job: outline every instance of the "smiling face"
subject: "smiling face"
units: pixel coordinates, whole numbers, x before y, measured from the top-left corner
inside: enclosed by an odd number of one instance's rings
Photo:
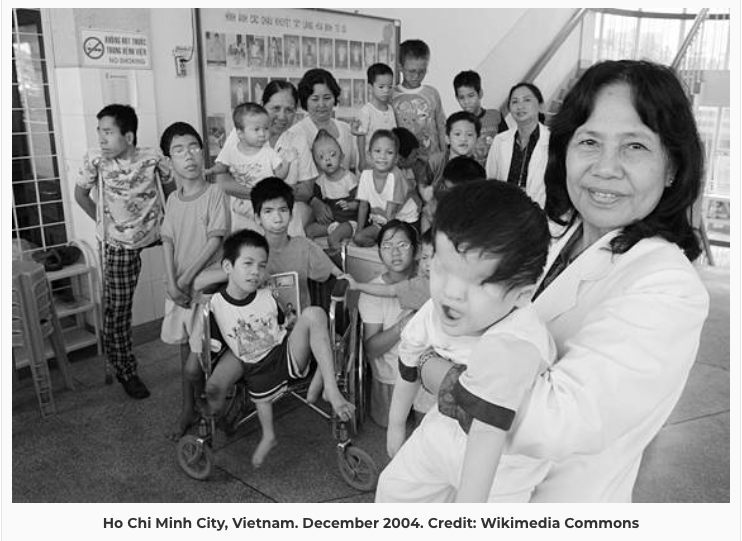
[[[400,278],[407,275],[411,272],[414,259],[414,252],[411,240],[403,230],[399,229],[389,228],[385,233],[379,245],[379,252],[381,260],[389,271],[394,274],[394,277]]]
[[[172,137],[169,150],[170,156],[170,162],[173,172],[177,178],[185,180],[195,180],[203,177],[203,159],[202,148],[197,139],[192,135],[181,135]]]
[[[290,90],[286,89],[272,94],[268,101],[264,106],[268,112],[270,120],[270,124],[269,128],[272,135],[276,136],[280,135],[293,124],[296,112],[296,103]]]
[[[538,122],[538,115],[541,109],[541,105],[536,96],[530,88],[522,86],[513,91],[509,101],[509,109],[512,116],[518,124],[528,124]]]
[[[242,246],[238,256],[234,263],[228,260],[224,260],[223,267],[228,276],[227,293],[234,298],[238,299],[242,299],[259,288],[265,277],[268,254],[262,247],[250,246]]]
[[[268,114],[251,114],[243,116],[243,128],[238,131],[238,136],[247,146],[255,148],[262,148],[268,140],[270,120]]]
[[[395,143],[389,137],[383,136],[375,139],[370,147],[370,152],[374,170],[380,173],[387,173],[394,167],[397,161],[397,151]]]
[[[493,275],[498,263],[497,258],[489,256],[484,257],[477,251],[458,252],[447,236],[439,231],[435,238],[435,251],[430,268],[430,290],[435,309],[446,332],[452,336],[478,336],[517,307],[524,306],[528,301],[533,290],[532,286],[517,286],[509,290],[502,284],[485,282]]]
[[[450,146],[451,152],[453,157],[458,156],[472,156],[477,140],[476,126],[472,123],[466,120],[460,120],[451,124],[451,129],[446,139]]]
[[[335,104],[335,97],[326,84],[314,84],[312,93],[307,99],[307,113],[317,123],[327,122],[331,117]]]
[[[623,227],[646,217],[657,205],[666,186],[671,183],[673,169],[658,135],[642,122],[631,100],[631,91],[628,85],[622,83],[607,86],[598,93],[592,113],[586,122],[576,130],[569,142],[566,156],[567,188],[570,199],[583,220],[587,240],[596,240],[609,231]]]

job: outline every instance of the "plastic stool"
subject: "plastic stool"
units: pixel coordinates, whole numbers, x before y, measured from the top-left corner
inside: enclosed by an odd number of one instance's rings
[[[24,348],[29,357],[29,363],[41,411],[43,417],[56,413],[52,391],[50,374],[45,352],[44,339],[49,338],[66,387],[74,390],[61,328],[54,306],[51,291],[43,266],[35,262],[13,260],[12,322],[12,338],[14,370],[15,370],[15,348]]]

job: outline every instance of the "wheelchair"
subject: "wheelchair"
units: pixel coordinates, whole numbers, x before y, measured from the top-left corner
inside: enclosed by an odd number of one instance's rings
[[[363,349],[362,327],[357,308],[349,309],[347,281],[330,279],[335,283],[331,290],[328,284],[310,284],[310,290],[315,304],[323,307],[327,306],[329,330],[337,385],[344,397],[355,406],[355,416],[349,421],[342,420],[306,400],[306,393],[313,374],[304,379],[290,382],[280,395],[274,398],[273,402],[289,397],[301,402],[327,421],[336,442],[336,461],[341,476],[348,485],[360,491],[370,491],[374,489],[379,475],[379,469],[372,457],[365,451],[354,444],[352,438],[364,424],[367,408],[367,383]],[[223,430],[228,437],[258,414],[249,398],[245,382],[241,379],[230,394],[224,415],[218,419],[202,415],[197,425],[197,434],[186,434],[177,442],[177,459],[182,470],[193,479],[205,480],[210,477],[215,466],[215,459],[213,449],[214,438],[218,429]],[[210,327],[209,323],[210,313],[208,300],[205,296],[198,305],[204,324],[203,348],[200,360],[206,379],[212,372]]]

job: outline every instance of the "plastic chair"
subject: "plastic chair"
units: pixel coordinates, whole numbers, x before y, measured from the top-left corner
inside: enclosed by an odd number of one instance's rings
[[[44,343],[45,339],[49,338],[66,387],[70,389],[74,389],[65,348],[61,327],[56,313],[50,288],[43,266],[35,262],[14,260],[13,265],[12,318],[12,339],[14,372],[16,359],[16,348],[23,348],[27,354],[42,417],[56,413],[49,370]]]

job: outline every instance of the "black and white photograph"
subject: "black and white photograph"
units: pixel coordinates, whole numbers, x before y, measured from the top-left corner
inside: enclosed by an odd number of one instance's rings
[[[356,70],[358,71],[363,70],[363,43],[356,41],[350,41],[350,60],[349,62],[351,70]]]
[[[253,68],[261,68],[265,66],[266,60],[265,56],[266,50],[265,43],[266,37],[261,35],[247,35],[248,67]]]
[[[216,66],[226,66],[226,39],[224,33],[205,31],[205,52],[207,65]]]
[[[285,35],[283,39],[284,43],[284,59],[286,68],[300,68],[301,64],[300,52],[300,41],[299,36],[293,35]]]
[[[239,104],[251,101],[249,82],[247,77],[238,77],[230,76],[230,94],[231,108],[233,109]]]
[[[335,69],[348,69],[349,63],[348,45],[348,41],[345,40],[335,39]]]
[[[739,109],[739,14],[730,7],[289,8],[242,5],[235,7],[7,7],[4,28],[12,137],[5,137],[6,197],[12,204],[11,355],[7,357],[4,399],[2,538],[149,539],[244,538],[265,527],[271,536],[328,540],[389,534],[429,541],[441,536],[544,538],[647,540],[716,537],[739,540],[738,442],[739,358]]]
[[[304,69],[317,68],[317,49],[318,45],[316,37],[308,37],[304,36],[301,41],[302,45],[302,66]]]
[[[267,48],[266,67],[273,68],[283,68],[283,51],[282,38],[277,36],[269,36],[266,38],[268,44]]]
[[[243,68],[247,67],[247,57],[246,36],[242,34],[227,34],[227,67],[237,69]]]
[[[319,38],[319,67],[327,69],[332,69],[334,66],[333,57],[334,59],[334,53],[333,40],[326,38]]]

